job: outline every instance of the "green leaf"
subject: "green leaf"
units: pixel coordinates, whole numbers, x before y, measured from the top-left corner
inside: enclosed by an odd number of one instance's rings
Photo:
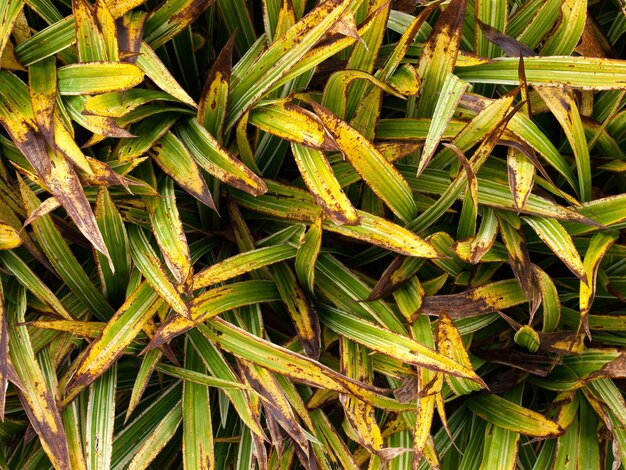
[[[459,133],[448,149],[454,155],[453,148],[459,145],[459,150],[466,146],[466,139],[471,139],[472,143],[476,142],[475,138],[485,138],[468,163],[472,172],[476,174],[492,151],[512,114],[509,110],[513,100],[513,95],[509,93],[486,108],[472,120],[472,122]],[[467,171],[461,171],[439,200],[408,225],[411,230],[419,231],[431,225],[440,218],[443,214],[460,195],[468,179]],[[472,134],[479,134],[472,137]]]
[[[24,66],[28,66],[35,62],[55,54],[69,47],[76,41],[76,37],[74,27],[74,20],[72,16],[68,16],[63,19],[38,32],[15,49],[16,56]]]
[[[585,202],[589,201],[591,194],[591,167],[588,147],[582,123],[577,105],[573,98],[566,92],[562,90],[546,87],[537,87],[536,85],[535,89],[553,113],[561,125],[574,152],[578,177],[578,188],[581,202]]]
[[[231,35],[235,34],[237,48],[241,54],[251,49],[256,38],[253,24],[246,3],[241,0],[216,0],[217,6],[228,30]]]
[[[130,267],[131,263],[128,237],[121,217],[111,198],[109,191],[104,187],[99,189],[96,204],[95,214],[97,223],[113,261],[114,272],[105,261],[103,254],[97,253],[97,258],[104,296],[112,303],[121,302],[124,298],[130,275]]]
[[[475,7],[476,11],[476,19],[483,24],[493,28],[500,32],[504,32],[506,28],[508,12],[508,6],[506,0],[478,0]],[[486,34],[478,28],[476,28],[476,44],[475,53],[482,57],[492,58],[502,56],[502,50],[490,41]]]
[[[226,119],[226,129],[231,128],[241,116],[245,112],[300,59],[310,50],[346,10],[350,3],[348,0],[329,0],[318,6],[297,23],[275,42],[257,59],[255,67],[235,82],[235,71],[233,71],[233,82],[230,92],[228,113]]]
[[[486,470],[492,468],[515,470],[516,465],[520,435],[518,432],[505,429],[493,424],[489,424],[485,432],[485,441],[483,455],[483,459],[480,468]],[[522,397],[523,387],[519,386],[505,395],[507,399],[519,406]]]
[[[503,398],[493,394],[484,394],[471,397],[466,401],[468,407],[476,414],[490,423],[505,429],[520,433],[529,436],[546,438],[549,437],[556,437],[562,434],[563,430],[559,425],[540,414],[529,409],[523,407]]]
[[[177,121],[179,117],[177,114],[166,112],[150,120],[143,120],[132,126],[132,137],[119,140],[114,152],[118,160],[122,163],[128,163],[135,159],[139,158],[149,151],[158,140],[166,134],[169,130]]]
[[[87,470],[87,464],[85,459],[82,438],[79,429],[79,425],[78,408],[76,402],[73,402],[63,410],[62,419],[68,442],[68,446],[70,454],[70,467],[79,470]]]
[[[463,24],[467,7],[467,0],[453,0],[446,8],[437,21],[425,45],[417,65],[417,72],[422,80],[421,98],[418,103],[415,117],[430,117],[433,113],[446,80],[449,75],[454,69],[460,46]]]
[[[448,74],[443,83],[440,94],[440,98],[437,102],[433,111],[433,116],[422,151],[418,168],[418,176],[430,161],[455,111],[462,94],[468,86],[468,84],[460,80],[453,74]]]
[[[131,394],[124,422],[126,423],[139,403],[149,383],[152,374],[155,368],[158,364],[162,356],[162,352],[157,349],[145,353],[140,367],[136,375]]]
[[[626,64],[622,61],[607,59],[583,57],[560,57],[551,56],[547,57],[524,57],[524,64],[527,84],[534,86],[551,86],[559,88],[569,87],[587,90],[603,90],[622,89],[626,87]],[[518,68],[519,58],[497,58],[488,63],[458,68],[455,72],[460,79],[473,83],[485,83],[519,85]],[[558,84],[553,83],[556,74],[559,78]]]
[[[0,18],[2,18],[2,22],[0,26],[0,56],[2,55],[9,40],[10,35],[18,16],[24,7],[25,1],[23,0],[10,0],[6,2],[3,2],[0,8]]]
[[[8,375],[9,353],[9,331],[7,313],[5,301],[4,290],[0,282],[0,387],[2,387],[0,390],[0,417],[3,421],[5,417],[6,393],[9,379]]]
[[[254,281],[242,281],[238,283],[224,285],[207,291],[192,299],[190,307],[190,318],[179,316],[173,318],[161,326],[147,347],[148,351],[197,326],[209,319],[229,310],[263,302],[271,302],[280,300],[280,296],[277,291],[274,283],[270,281],[252,280]]]
[[[226,359],[213,343],[212,343],[197,330],[190,330],[187,337],[202,359],[209,372],[217,379],[231,383],[239,383],[240,379],[234,372]],[[264,437],[265,434],[259,422],[259,416],[253,409],[250,398],[246,392],[237,388],[222,387],[222,391],[226,397],[230,400],[238,415],[247,428],[258,436]]]
[[[159,444],[159,437],[164,438],[163,434],[177,428],[182,418],[182,409],[181,404],[182,388],[180,383],[175,383],[157,394],[152,396],[144,412],[132,422],[122,428],[115,437],[113,445],[112,462],[111,468],[118,469],[129,468],[129,464],[137,456],[144,458],[146,463],[151,462],[148,456],[151,449],[153,453],[163,448]],[[153,439],[156,443],[152,444]]]
[[[587,16],[587,0],[566,0],[561,2],[561,13],[558,24],[544,44],[541,50],[541,54],[545,56],[562,56],[571,55],[578,43],[583,33]]]
[[[204,469],[214,468],[214,446],[211,419],[210,399],[208,387],[194,382],[186,381],[183,385],[182,409],[183,413],[183,461],[185,468]],[[185,369],[191,372],[205,373],[205,367],[201,358],[188,340],[185,345]]]
[[[61,415],[55,397],[56,390],[51,390],[44,377],[41,369],[35,357],[27,327],[17,325],[23,324],[26,307],[26,297],[24,288],[20,288],[17,294],[17,304],[13,304],[6,312],[6,319],[10,325],[9,332],[9,350],[13,371],[13,377],[11,381],[15,384],[21,401],[27,414],[29,421],[35,432],[39,435],[42,447],[52,463],[58,468],[69,468],[70,459],[67,440],[63,426]]]
[[[159,259],[150,244],[143,230],[139,227],[131,224],[128,228],[128,232],[130,244],[130,253],[133,260],[138,269],[144,276],[149,285],[179,314],[185,316],[190,316],[189,307],[178,291],[174,284],[168,277]]]
[[[558,292],[553,281],[547,273],[537,266],[533,266],[533,271],[537,280],[540,293],[542,299],[543,319],[542,331],[546,332],[555,331],[559,324],[561,316],[561,305]]]
[[[115,413],[115,397],[117,377],[117,364],[114,364],[90,386],[87,408],[86,431],[86,457],[88,464],[88,468],[110,468],[113,439],[113,428]]]
[[[374,320],[389,330],[406,337],[406,328],[387,304],[381,300],[370,301],[364,302],[370,293],[370,288],[355,273],[351,271],[334,257],[323,253],[319,257],[316,266],[316,287],[321,294],[343,311],[349,311],[364,319]]]
[[[29,267],[18,255],[11,250],[4,250],[0,252],[0,258],[6,270],[10,273],[25,287],[45,305],[50,309],[51,313],[71,321],[73,318],[64,305],[49,288]]]
[[[86,307],[90,310],[92,314],[105,321],[113,315],[114,311],[101,294],[95,287],[58,231],[48,214],[33,221],[32,225],[41,245],[42,250],[58,274]],[[39,204],[39,200],[25,184],[21,184],[20,188],[27,208],[32,212]]]
[[[321,335],[319,322],[317,314],[311,302],[307,297],[297,280],[293,270],[285,263],[281,262],[273,265],[270,270],[280,296],[287,309],[293,323],[297,335],[306,355],[312,358],[318,358],[320,353],[321,339]]]
[[[369,348],[397,359],[402,362],[460,377],[469,378],[482,385],[481,379],[470,369],[447,357],[428,348],[422,344],[384,329],[364,320],[335,308],[325,306],[319,309],[320,321],[337,333]]]
[[[307,231],[303,242],[296,252],[295,265],[295,270],[298,280],[303,288],[309,295],[313,295],[314,289],[315,265],[320,252],[322,240],[322,219],[320,218],[311,225]]]
[[[243,359],[247,360],[273,371],[314,386],[349,393],[377,406],[393,410],[401,410],[409,408],[394,400],[378,394],[375,388],[350,379],[341,374],[306,357],[288,350],[262,339],[219,319],[214,319],[211,323],[211,329],[203,325],[199,325],[198,329],[209,339],[216,342],[224,349]]]

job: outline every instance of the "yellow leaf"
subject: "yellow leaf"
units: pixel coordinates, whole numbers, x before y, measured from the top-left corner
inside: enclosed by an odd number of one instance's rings
[[[337,225],[347,224],[354,225],[358,224],[359,219],[355,208],[342,190],[333,173],[330,165],[321,151],[302,146],[296,143],[292,143],[292,150],[294,158],[305,183],[314,196],[317,202],[324,210],[327,216]]]
[[[439,315],[437,330],[437,346],[440,353],[471,370],[474,369],[472,365],[461,336],[452,319],[446,313],[443,309]],[[446,379],[451,389],[457,394],[467,394],[481,389],[480,385],[475,382],[469,380],[446,376]]]
[[[22,241],[17,231],[10,226],[0,221],[0,250],[12,249],[17,247],[21,245]]]
[[[399,218],[406,222],[410,221],[417,215],[417,211],[411,189],[395,167],[386,160],[373,144],[348,124],[329,111],[313,102],[310,102],[326,128],[333,137],[346,158],[357,171],[376,195],[380,197]]]

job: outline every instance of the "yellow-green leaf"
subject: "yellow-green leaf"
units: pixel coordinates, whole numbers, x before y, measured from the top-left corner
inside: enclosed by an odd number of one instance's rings
[[[315,8],[281,36],[256,60],[254,67],[232,84],[226,121],[226,129],[231,128],[241,116],[245,112],[300,59],[308,52],[341,16],[352,2],[348,0],[328,0]]]
[[[240,361],[239,366],[250,386],[263,398],[262,402],[267,414],[279,424],[305,455],[309,453],[309,443],[302,427],[297,420],[293,410],[288,400],[275,377],[266,369],[255,364],[244,361]]]
[[[39,436],[42,447],[52,463],[57,468],[68,468],[70,460],[67,441],[56,399],[56,390],[51,390],[35,357],[27,327],[23,325],[25,312],[27,307],[25,290],[21,287],[17,297],[17,304],[12,304],[6,313],[9,326],[9,351],[14,377],[10,380],[15,384],[18,395],[31,424]]]
[[[136,65],[122,63],[110,62],[93,62],[89,63],[73,64],[57,68],[58,86],[60,95],[73,95],[94,94],[125,90],[134,87],[143,81],[145,75]]]
[[[214,62],[207,77],[198,106],[197,119],[205,128],[221,142],[223,139],[223,130],[228,102],[228,95],[230,84],[232,65],[232,56],[234,41],[236,36],[232,34],[228,41]]]
[[[251,110],[249,114],[249,122],[262,130],[287,140],[321,150],[336,150],[337,146],[326,132],[318,117],[309,111],[283,100],[277,102],[263,103]]]
[[[342,190],[333,173],[330,165],[321,151],[309,148],[294,142],[292,146],[293,155],[305,183],[315,198],[317,203],[323,208],[328,218],[338,225],[346,224],[351,225],[358,225],[358,216],[355,208]]]
[[[146,42],[150,44],[155,50],[172,39],[183,31],[195,21],[215,0],[167,0],[154,9],[145,23],[145,33]]]
[[[513,195],[514,204],[520,211],[523,210],[534,185],[535,173],[535,167],[528,157],[518,149],[510,148],[507,153],[507,165],[509,186]]]
[[[559,222],[553,219],[536,217],[524,217],[523,220],[530,225],[537,234],[548,246],[568,267],[583,283],[587,283],[587,275],[583,263],[571,237]]]
[[[37,320],[27,323],[34,327],[69,333],[75,336],[87,339],[95,339],[101,334],[106,324],[102,322],[96,322],[92,321],[88,322],[72,320],[49,320],[45,321],[41,320]]]
[[[626,63],[620,60],[573,56],[550,56],[546,57],[524,57],[524,64],[527,83],[532,86],[549,86],[559,88],[569,87],[587,90],[609,90],[626,88]],[[487,83],[513,85],[519,85],[518,65],[519,58],[497,58],[485,63],[463,67],[457,67],[455,74],[461,79],[474,83]],[[558,83],[554,80],[558,75]]]
[[[351,84],[357,85],[364,81],[368,81],[381,90],[401,98],[403,97],[400,93],[392,88],[369,73],[363,71],[349,69],[351,70],[344,70],[334,73],[328,80],[324,88],[321,105],[341,119],[346,119],[346,112],[348,105],[348,97],[353,88]]]
[[[80,62],[95,62],[108,60],[108,52],[106,43],[103,35],[93,6],[86,0],[72,0],[72,10],[74,18],[74,25],[76,32],[76,40],[78,56]]]
[[[583,126],[577,104],[567,91],[556,88],[535,86],[535,89],[550,109],[561,125],[573,150],[576,162],[576,168],[578,176],[578,190],[581,202],[588,202],[591,198],[591,188],[592,184],[590,156]]]
[[[57,93],[56,60],[53,56],[37,62],[33,64],[29,67],[29,86],[28,90],[35,120],[39,129],[48,143],[54,142],[54,116],[56,105]]]
[[[3,2],[0,6],[0,18],[2,18],[0,25],[0,55],[3,55],[5,48],[10,41],[10,35],[17,19],[25,4],[25,0],[9,0]]]
[[[485,385],[480,378],[474,371],[410,338],[391,332],[355,316],[334,308],[325,306],[323,309],[319,307],[320,321],[339,334],[381,353],[394,358],[402,362],[460,377],[468,378],[481,385]]]
[[[489,422],[502,428],[530,436],[542,438],[546,438],[557,437],[563,433],[563,429],[556,423],[544,417],[543,415],[493,394],[483,394],[471,397],[465,402],[472,412]]]
[[[239,254],[208,267],[194,275],[193,280],[193,290],[195,290],[222,282],[271,264],[287,260],[296,256],[297,249],[287,244],[268,247],[260,248]]]
[[[599,232],[593,236],[584,257],[583,263],[587,277],[587,283],[581,281],[579,295],[579,303],[581,315],[580,325],[584,327],[586,331],[589,335],[589,331],[587,318],[596,293],[596,285],[599,268],[601,263],[609,248],[616,242],[618,235],[616,232]]]
[[[180,315],[185,316],[190,316],[189,307],[165,272],[157,255],[149,242],[143,229],[135,225],[128,225],[128,233],[130,244],[130,254],[135,264],[141,273],[145,276],[146,280],[163,299]]]
[[[282,300],[274,283],[270,281],[253,280],[224,285],[208,290],[192,299],[190,318],[179,316],[174,317],[160,327],[146,349],[152,349],[193,328],[209,319],[229,310],[259,303]]]
[[[67,404],[75,398],[77,394],[90,384],[112,365],[121,355],[124,350],[135,338],[145,323],[155,312],[160,305],[159,298],[148,283],[144,282],[134,291],[107,324],[99,337],[89,345],[64,376],[61,382],[64,386],[63,402]]]
[[[187,149],[175,135],[168,131],[151,147],[149,154],[154,161],[186,191],[200,201],[212,209],[215,209],[215,204],[205,179],[200,170],[197,164]]]
[[[9,250],[17,247],[21,245],[22,241],[18,232],[9,225],[4,223],[0,221],[0,250]]]
[[[541,54],[545,56],[564,56],[571,55],[578,43],[583,33],[587,16],[588,0],[563,0],[561,3],[561,12],[558,24],[546,41],[541,50]]]
[[[205,336],[236,356],[262,366],[272,371],[317,387],[324,388],[344,393],[349,393],[379,407],[392,410],[406,410],[412,407],[380,394],[380,390],[372,386],[351,379],[313,360],[258,337],[216,317],[211,323],[211,328],[201,324],[197,327]]]
[[[437,21],[425,45],[417,65],[417,74],[422,79],[421,94],[418,105],[416,117],[430,117],[434,110],[447,76],[453,71],[460,48],[460,43],[467,6],[467,0],[452,0],[447,6]]]
[[[166,264],[173,276],[177,284],[185,290],[193,272],[187,239],[176,203],[173,179],[165,177],[159,186],[159,196],[154,198],[145,198],[146,203],[152,224],[152,230]]]
[[[311,103],[326,128],[333,137],[346,158],[357,171],[368,185],[389,207],[399,218],[406,222],[412,220],[416,215],[417,211],[411,190],[396,168],[386,160],[373,144],[347,123],[324,108],[312,102]]]
[[[222,181],[230,185],[254,195],[264,194],[267,190],[265,183],[256,175],[219,144],[219,142],[205,130],[195,118],[178,124],[177,130],[180,137],[198,164],[207,171]]]

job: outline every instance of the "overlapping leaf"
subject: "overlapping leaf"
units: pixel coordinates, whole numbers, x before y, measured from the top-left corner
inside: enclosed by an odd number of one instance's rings
[[[615,468],[626,461],[626,418],[623,399],[626,277],[624,158],[626,72],[622,39],[624,2],[464,0],[445,2],[386,1],[224,0],[72,0],[9,0],[0,5],[0,121],[0,389],[1,468],[307,468],[473,469]]]

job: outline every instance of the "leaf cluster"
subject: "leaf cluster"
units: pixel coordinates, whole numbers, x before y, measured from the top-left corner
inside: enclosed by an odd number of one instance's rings
[[[0,421],[0,469],[280,468],[613,469],[626,468],[626,242],[626,63],[624,59],[625,1],[461,0],[422,2],[378,0],[59,0],[8,0],[0,2]]]

